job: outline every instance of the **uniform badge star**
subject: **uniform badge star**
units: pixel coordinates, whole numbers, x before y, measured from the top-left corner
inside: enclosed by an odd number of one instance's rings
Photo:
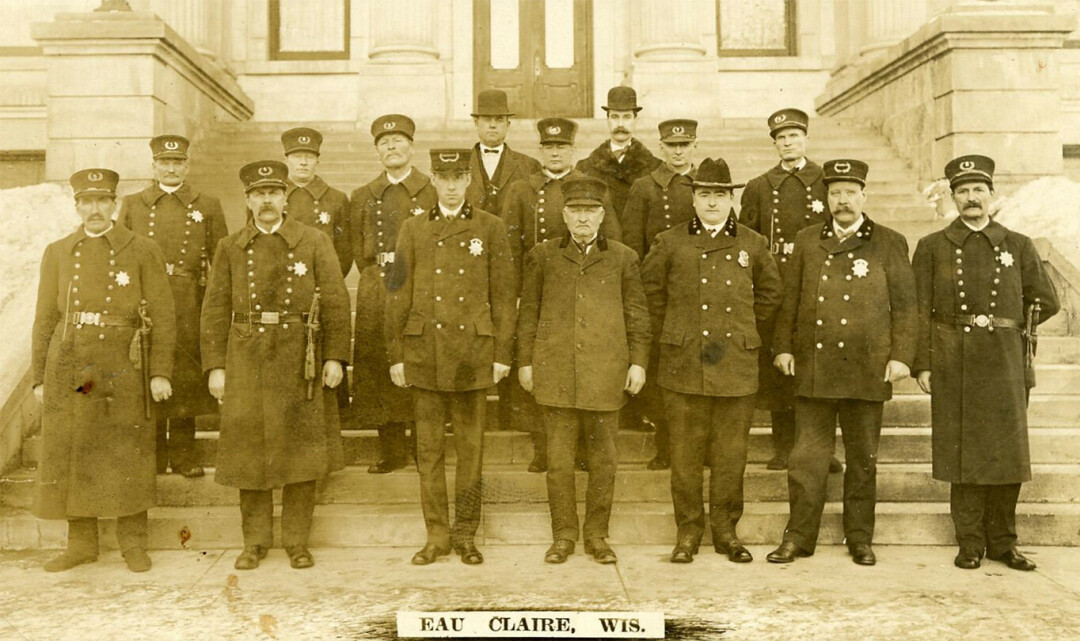
[[[1011,267],[1014,263],[1014,259],[1010,252],[1006,251],[1002,251],[998,256],[997,259],[1003,266],[1007,267]]]
[[[129,274],[125,271],[120,271],[116,274],[115,279],[119,286],[128,286],[131,281]]]
[[[189,218],[196,223],[201,223],[204,219],[202,212],[198,210],[194,210],[188,213]]]
[[[305,263],[301,261],[298,261],[292,265],[288,267],[288,270],[292,272],[298,277],[302,277],[309,271]]]
[[[424,209],[418,206],[411,210],[412,215],[416,216],[424,213]]]
[[[857,278],[862,278],[868,275],[868,262],[864,259],[855,259],[853,263],[852,272]]]
[[[325,225],[330,223],[330,216],[328,212],[324,211],[320,211],[318,215],[318,223]]]
[[[740,251],[738,258],[738,263],[741,267],[746,268],[749,266],[749,254],[745,251]]]
[[[823,213],[824,209],[824,205],[822,201],[818,199],[814,199],[811,204],[811,208],[813,212],[818,214]]]
[[[469,246],[468,250],[471,256],[478,256],[482,255],[483,251],[483,244],[480,238],[474,238],[469,241]]]

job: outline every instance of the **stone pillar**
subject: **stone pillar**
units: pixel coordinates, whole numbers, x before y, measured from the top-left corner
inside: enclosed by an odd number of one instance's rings
[[[701,59],[706,53],[706,49],[701,42],[701,24],[698,16],[691,8],[690,2],[676,7],[668,0],[637,0],[637,30],[638,37],[634,47],[634,56],[639,59],[663,61]]]
[[[368,54],[371,59],[386,62],[409,62],[434,60],[439,58],[437,35],[437,0],[370,0],[370,48]]]
[[[220,55],[222,35],[220,28],[222,21],[222,2],[215,0],[152,0],[151,9],[200,53],[212,59],[217,59]]]
[[[195,50],[155,13],[137,11],[133,12],[61,13],[51,22],[33,23],[30,32],[40,45],[47,62],[48,90],[47,109],[46,180],[64,181],[75,169],[97,165],[117,170],[127,190],[151,178],[148,140],[161,133],[178,133],[193,139],[215,121],[244,120],[252,117],[254,105],[234,79]]]
[[[650,106],[646,113],[649,125],[656,120],[675,117],[689,117],[715,120],[720,117],[713,97],[721,88],[716,58],[709,56],[703,42],[706,32],[715,37],[716,3],[682,2],[674,4],[667,0],[628,0],[631,21],[632,65],[629,81],[639,94],[639,101]]]
[[[867,0],[864,7],[865,15],[866,35],[860,53],[864,55],[874,55],[895,44],[914,33],[926,21],[926,0]]]

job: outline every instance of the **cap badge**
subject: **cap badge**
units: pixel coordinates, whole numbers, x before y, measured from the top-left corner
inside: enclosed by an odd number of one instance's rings
[[[481,256],[483,252],[483,244],[481,239],[477,238],[474,238],[469,241],[469,246],[468,250],[471,256]]]
[[[101,172],[90,172],[87,176],[88,180],[92,182],[100,182],[105,178]]]
[[[674,126],[672,129],[672,133],[677,135],[681,135],[685,133],[685,128],[682,126]]]
[[[959,164],[959,168],[964,171],[970,171],[975,168],[975,164],[972,160],[963,161]]]
[[[302,144],[308,144],[312,141],[311,140],[310,136],[302,135],[298,137],[298,142]]]
[[[557,135],[561,133],[561,127],[557,126],[548,127],[547,132],[550,135]]]
[[[840,162],[834,164],[834,170],[839,173],[848,173],[851,169],[850,163],[846,162]]]
[[[392,121],[388,121],[383,123],[382,127],[386,130],[391,130],[396,128],[396,123]]]
[[[460,153],[440,153],[438,157],[441,162],[447,163],[458,162],[460,159]]]
[[[164,142],[164,148],[171,151],[179,149],[179,142],[170,140]]]
[[[273,171],[272,167],[268,166],[262,166],[258,168],[257,172],[260,176],[267,177],[272,175]]]
[[[780,123],[786,121],[788,115],[784,114],[780,114],[776,116],[775,116],[773,120],[774,123]]]

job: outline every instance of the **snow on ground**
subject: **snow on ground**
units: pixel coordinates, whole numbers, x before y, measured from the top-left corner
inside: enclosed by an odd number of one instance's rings
[[[995,220],[1009,228],[1034,238],[1046,238],[1075,266],[1080,268],[1080,184],[1064,177],[1044,177],[1021,186],[1001,202]]]

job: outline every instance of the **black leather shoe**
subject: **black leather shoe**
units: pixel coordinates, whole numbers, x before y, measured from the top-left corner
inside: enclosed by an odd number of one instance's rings
[[[670,463],[669,458],[665,455],[657,454],[654,458],[649,461],[647,465],[647,469],[652,470],[665,470],[670,468]]]
[[[737,563],[749,563],[753,561],[753,556],[741,543],[739,539],[735,537],[721,540],[714,540],[714,548],[717,553],[727,555],[730,562]]]
[[[999,556],[989,557],[993,560],[1004,562],[1011,569],[1023,571],[1033,571],[1037,567],[1035,563],[1016,550],[1012,549]]]
[[[473,543],[469,543],[460,545],[455,547],[455,552],[460,556],[463,563],[470,565],[478,565],[483,563],[483,556]]]
[[[768,470],[785,470],[788,466],[788,457],[777,455],[768,461],[766,466]]]
[[[591,555],[596,562],[603,564],[613,564],[617,562],[617,556],[607,543],[603,538],[591,538],[585,540],[584,548],[587,554]]]
[[[435,562],[439,556],[445,556],[449,554],[449,548],[440,547],[428,542],[421,550],[414,554],[411,560],[412,564],[417,565],[427,565]]]
[[[381,459],[370,466],[367,471],[370,474],[386,474],[405,467],[405,462],[401,460],[387,459]]]
[[[252,546],[245,546],[243,550],[234,563],[234,568],[238,570],[249,570],[256,569],[262,559],[266,557],[267,549],[260,545],[254,545]]]
[[[964,569],[976,569],[980,567],[982,554],[981,551],[971,548],[962,547],[954,559],[954,565],[959,568]]]
[[[870,544],[856,544],[849,546],[849,552],[853,559],[854,563],[866,566],[872,566],[876,564],[876,557]]]
[[[293,546],[285,549],[289,557],[291,567],[295,569],[304,569],[312,567],[315,563],[309,550],[304,546]]]
[[[783,541],[778,548],[767,555],[767,561],[773,563],[789,563],[793,562],[798,558],[812,556],[812,553],[802,549],[793,542],[789,541]]]
[[[840,473],[844,471],[843,464],[839,461],[837,457],[833,456],[830,461],[829,468],[829,473]]]
[[[133,572],[138,573],[149,571],[152,566],[151,559],[145,549],[136,547],[123,552],[122,555],[129,570]]]
[[[557,539],[546,551],[544,559],[545,563],[556,564],[564,563],[570,555],[574,553],[575,541],[564,539]]]
[[[179,474],[184,477],[189,479],[202,477],[205,475],[205,471],[203,467],[199,465],[192,465],[190,466],[181,467],[178,471]]]
[[[98,556],[94,555],[86,555],[75,553],[69,550],[65,550],[62,554],[47,561],[43,567],[46,572],[56,572],[65,571],[82,564],[96,562]]]
[[[689,539],[685,539],[678,542],[672,552],[669,562],[683,564],[691,563],[695,554],[698,552],[698,542]]]

